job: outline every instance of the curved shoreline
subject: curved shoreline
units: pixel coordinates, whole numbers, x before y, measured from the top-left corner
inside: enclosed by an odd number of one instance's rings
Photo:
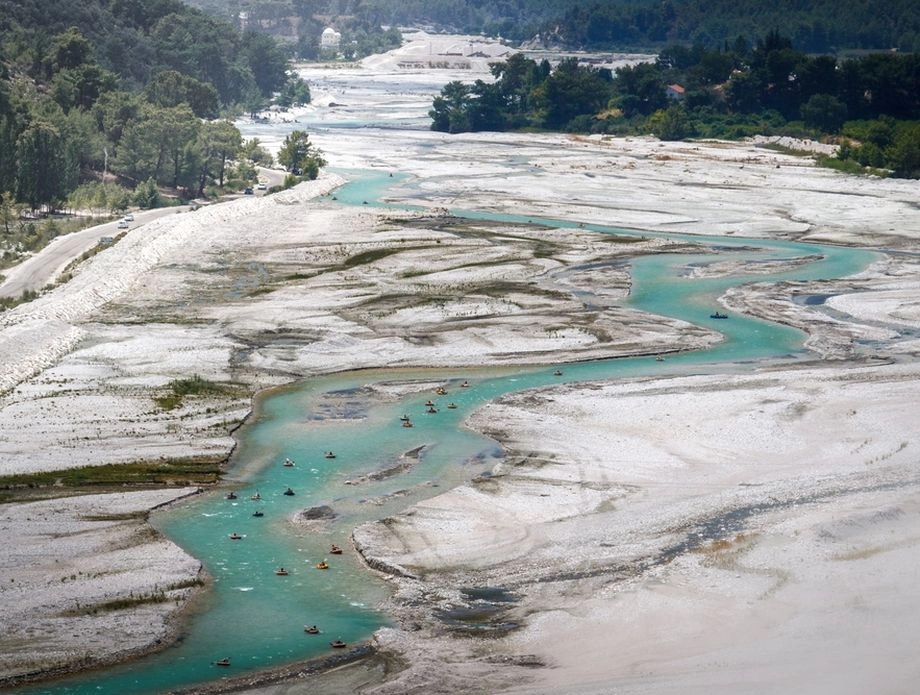
[[[901,608],[916,605],[909,588],[920,546],[911,532],[920,515],[916,502],[920,469],[910,453],[910,416],[878,417],[911,397],[919,375],[916,365],[885,365],[851,369],[766,370],[755,376],[734,375],[722,386],[710,388],[705,378],[643,379],[621,383],[572,385],[509,395],[479,410],[471,425],[503,442],[511,462],[484,486],[466,485],[414,506],[410,514],[360,527],[355,533],[361,552],[399,570],[391,579],[397,592],[387,606],[397,625],[380,633],[381,648],[416,654],[427,644],[426,656],[389,681],[390,692],[435,684],[424,673],[436,672],[446,683],[472,673],[486,644],[494,659],[495,692],[538,693],[561,689],[577,693],[626,692],[670,691],[681,682],[732,693],[731,674],[763,649],[763,641],[802,651],[797,657],[787,653],[788,670],[771,660],[756,671],[761,683],[774,684],[804,661],[822,662],[874,652],[859,636],[864,629],[859,613],[833,612],[845,629],[825,646],[811,637],[826,630],[829,606],[841,607],[858,596],[884,617],[878,628],[886,635],[915,634]],[[499,615],[521,626],[501,639],[468,637],[463,641],[431,614],[460,604],[456,586],[502,587],[519,597]],[[905,667],[907,653],[892,646],[893,654],[861,662],[881,684],[908,682],[916,670]],[[772,418],[753,423],[745,414],[758,401],[780,416],[794,407],[784,444],[771,453]],[[831,431],[842,439],[805,471],[795,451],[809,451]],[[679,435],[684,424],[705,433],[731,432],[733,443],[707,446]],[[623,464],[608,460],[596,429],[600,421],[610,425]],[[667,411],[672,432],[652,434],[654,425],[634,425]],[[733,614],[735,643],[718,638],[725,611]],[[662,643],[662,632],[691,633],[693,642]],[[641,608],[671,596],[678,601],[663,613]],[[885,579],[887,566],[909,574],[904,580]],[[721,450],[759,463],[754,467],[717,454]],[[787,631],[789,604],[799,613],[793,632]],[[713,671],[708,664],[717,658],[738,666]],[[845,437],[856,430],[864,443],[854,450]],[[801,412],[796,405],[806,394],[815,405]],[[863,404],[845,418],[847,402]],[[824,592],[830,573],[836,594]],[[525,537],[513,534],[526,523]],[[761,615],[777,618],[763,625]],[[514,538],[514,547],[497,539]],[[882,586],[897,592],[889,599]],[[706,414],[694,414],[698,402]]]
[[[183,621],[176,618],[187,613],[199,593],[195,590],[205,580],[201,563],[155,532],[147,520],[151,512],[200,493],[199,487],[76,496],[0,506],[0,529],[18,555],[33,558],[25,567],[5,565],[7,581],[2,588],[5,645],[16,644],[16,650],[4,650],[2,689],[54,680],[132,660],[163,649],[182,636]],[[35,645],[32,659],[21,640],[34,632],[51,634]],[[16,659],[45,666],[28,670],[15,667]],[[91,646],[106,642],[109,631],[120,636],[103,650]],[[125,603],[130,609],[113,607]]]
[[[258,687],[262,688],[324,673],[363,661],[371,660],[377,657],[377,651],[369,640],[357,644],[335,654],[259,671],[254,673],[223,678],[218,682],[186,688],[181,691],[185,695],[218,695],[243,691],[249,688]]]

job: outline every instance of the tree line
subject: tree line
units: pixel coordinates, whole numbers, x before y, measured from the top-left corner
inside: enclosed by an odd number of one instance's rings
[[[839,157],[862,165],[888,169],[898,176],[920,177],[920,56],[888,52],[843,59],[828,55],[810,55],[794,49],[791,40],[774,31],[751,47],[743,38],[715,49],[674,45],[663,48],[655,62],[639,63],[611,70],[580,64],[576,58],[568,58],[551,67],[547,61],[537,62],[518,53],[490,67],[494,81],[450,82],[433,101],[431,111],[432,129],[451,133],[482,130],[536,129],[619,134],[652,133],[666,140],[690,137],[742,137],[755,134],[785,133],[808,137],[834,136],[859,142],[842,148]]]
[[[163,70],[173,70],[215,88],[221,104],[245,103],[253,95],[268,96],[284,82],[287,54],[273,39],[257,32],[240,33],[230,23],[218,20],[175,0],[0,0],[0,42],[3,60],[12,72],[26,75],[41,82],[49,80],[54,66],[48,61],[54,39],[74,26],[92,47],[94,63],[101,69],[114,74],[122,88],[131,91],[141,89]]]
[[[652,3],[635,0],[624,0],[619,2],[571,2],[562,15],[542,23],[539,32],[544,39],[572,46],[609,49],[613,46],[657,47],[674,42],[693,43],[712,48],[741,35],[751,40],[769,29],[788,37],[804,51],[812,53],[832,53],[852,49],[898,49],[902,51],[920,51],[920,5],[912,0],[850,0],[843,4],[835,0],[774,0],[768,3],[761,0],[666,0]]]
[[[109,2],[0,2],[0,200],[6,220],[13,209],[57,209],[63,206],[117,210],[132,204],[150,206],[159,203],[158,187],[168,187],[185,197],[201,197],[225,186],[229,180],[253,180],[256,165],[270,163],[271,156],[256,142],[244,143],[231,120],[243,110],[261,110],[275,91],[285,105],[310,102],[309,87],[301,80],[286,75],[287,55],[270,37],[253,33],[240,35],[233,28],[172,0],[113,0]],[[70,10],[69,19],[87,22],[85,28],[73,25],[49,35],[44,28],[60,26]],[[107,32],[97,25],[102,19],[113,24]]]

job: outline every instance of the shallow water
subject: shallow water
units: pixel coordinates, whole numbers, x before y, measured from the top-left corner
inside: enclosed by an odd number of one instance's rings
[[[563,382],[642,375],[738,371],[756,359],[799,359],[803,335],[796,330],[733,314],[725,321],[710,320],[718,295],[738,282],[846,276],[864,268],[876,255],[863,251],[772,241],[693,238],[696,242],[718,245],[720,254],[657,255],[638,259],[632,265],[634,285],[630,306],[703,324],[722,331],[726,339],[711,350],[670,355],[664,363],[648,357],[596,361],[555,367],[482,370],[400,370],[354,373],[314,379],[265,396],[241,433],[228,479],[238,485],[238,500],[225,500],[222,492],[208,493],[156,520],[162,531],[204,563],[215,584],[181,643],[130,665],[23,692],[64,693],[156,693],[330,653],[330,639],[353,641],[367,638],[387,617],[375,610],[387,587],[359,564],[348,544],[349,531],[360,523],[394,514],[419,500],[478,475],[487,475],[501,454],[496,443],[461,428],[462,421],[474,408],[507,392]],[[821,260],[780,274],[691,279],[689,268],[736,256],[755,262],[820,254]],[[388,186],[402,181],[383,172],[335,193],[342,203],[372,203]],[[289,521],[300,510],[324,505],[332,509],[336,517],[304,526]],[[327,553],[332,542],[346,548],[342,556]],[[233,661],[229,670],[213,664],[226,655]],[[321,635],[305,635],[303,626],[316,624]],[[395,384],[416,384],[397,397]],[[403,428],[400,417],[407,414],[415,426]],[[426,400],[435,401],[437,413],[427,413]],[[314,568],[323,558],[329,562],[327,571]],[[367,388],[367,384],[389,384],[383,391]],[[434,394],[434,385],[444,385],[447,395]],[[275,569],[283,566],[290,574],[277,577]],[[296,463],[292,468],[281,465],[287,456]],[[544,221],[555,226],[573,226],[563,221]],[[243,536],[230,541],[232,531]],[[251,516],[259,508],[265,516]]]

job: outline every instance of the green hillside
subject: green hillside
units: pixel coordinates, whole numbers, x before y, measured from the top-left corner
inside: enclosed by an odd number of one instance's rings
[[[545,35],[567,43],[590,47],[621,45],[659,45],[666,42],[696,43],[708,47],[715,47],[742,37],[751,42],[772,30],[790,38],[798,49],[808,52],[835,52],[859,49],[872,50],[895,48],[904,51],[920,51],[920,4],[913,0],[848,0],[845,4],[835,0],[776,0],[770,3],[758,0],[666,0],[662,2],[572,2],[559,21],[545,23],[542,28]]]
[[[247,32],[174,0],[0,0],[0,268],[66,230],[66,220],[48,218],[48,213],[70,207],[110,215],[131,206],[151,207],[161,203],[164,188],[182,199],[219,194],[228,184],[241,187],[255,175],[251,162],[263,155],[257,145],[249,145],[244,158],[240,134],[232,123],[219,117],[259,108],[278,90],[304,101],[310,93],[287,78],[288,51],[265,33]]]
[[[228,22],[222,22],[177,0],[57,0],[50,2],[39,0],[0,0],[0,56],[9,69],[39,80],[50,79],[54,66],[48,61],[54,37],[74,27],[87,41],[91,52],[84,59],[117,76],[120,87],[130,89],[142,87],[162,70],[172,70],[213,86],[222,104],[242,102],[255,91],[267,96],[283,83],[286,55],[266,36],[256,33],[241,34]]]

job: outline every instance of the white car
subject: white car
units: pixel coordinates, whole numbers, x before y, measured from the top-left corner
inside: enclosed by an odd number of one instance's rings
[[[118,226],[117,224],[118,229],[128,229],[129,227],[129,222],[123,219],[119,221]]]
[[[263,182],[259,182],[256,186],[257,190],[265,190],[267,189],[267,185]]]
[[[134,215],[131,213],[127,213],[126,215],[125,213],[123,220],[126,222],[133,222],[134,220]]]

